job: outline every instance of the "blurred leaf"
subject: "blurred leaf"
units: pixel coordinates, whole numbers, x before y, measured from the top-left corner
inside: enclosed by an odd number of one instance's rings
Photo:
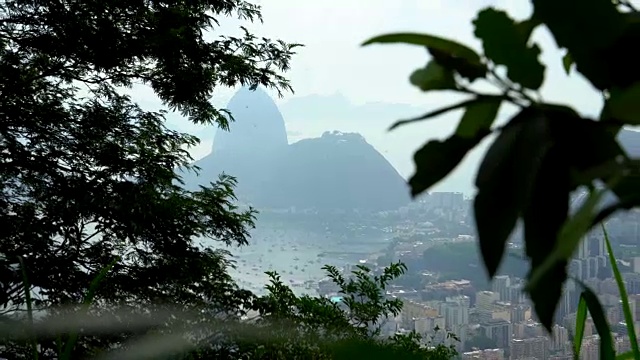
[[[476,102],[467,105],[465,112],[456,129],[456,135],[466,138],[474,138],[479,133],[483,131],[489,131],[496,118],[503,100],[501,97],[478,97]]]
[[[607,105],[608,115],[625,123],[631,125],[640,125],[640,83],[637,83],[624,90],[617,89],[610,91],[610,97],[607,101]]]
[[[541,86],[544,80],[544,74],[545,68],[538,58],[540,51],[537,45],[528,46],[528,37],[524,37],[522,31],[506,12],[496,10],[492,8],[488,8],[479,12],[474,22],[475,28],[475,36],[482,41],[485,55],[498,65],[505,65],[507,69],[507,77],[526,88],[537,90]]]
[[[635,314],[633,313],[629,304],[629,298],[624,281],[618,267],[616,259],[614,255],[607,231],[604,224],[601,224],[601,228],[603,232],[605,244],[614,277],[619,291],[624,317],[631,346],[635,359],[640,359],[640,350],[637,339],[634,321]]]
[[[600,122],[607,125],[607,131],[613,135],[617,136],[622,128],[624,121],[614,118],[611,114],[610,107],[607,101],[605,101],[604,105],[601,110],[598,118]]]
[[[557,136],[569,158],[568,162],[574,171],[573,188],[582,185],[590,185],[595,180],[608,181],[610,177],[619,174],[622,170],[621,159],[627,158],[626,153],[617,141],[616,134],[610,131],[610,124],[600,121],[595,121],[581,118],[577,115],[557,113],[553,117],[558,121],[554,121]],[[575,133],[576,129],[580,129],[580,136],[576,138]]]
[[[484,78],[487,73],[487,66],[479,60],[475,61],[467,58],[458,57],[447,52],[430,47],[428,50],[433,59],[444,67],[458,74],[462,77],[472,82],[479,78]]]
[[[474,137],[463,137],[456,134],[442,141],[436,140],[430,141],[426,144],[414,154],[414,160],[416,167],[416,171],[409,181],[411,189],[411,195],[415,197],[431,187],[445,177],[456,168],[469,151],[473,149],[489,132],[485,130],[477,132]]]
[[[523,110],[510,120],[490,147],[481,163],[476,180],[478,191],[474,203],[474,212],[482,256],[489,275],[493,276],[497,270],[503,256],[506,242],[514,227],[517,220],[524,210],[528,201],[533,184],[533,180],[537,174],[540,160],[548,150],[550,143],[546,119],[540,115],[537,110],[529,108]]]
[[[567,155],[559,145],[553,144],[541,161],[539,169],[534,178],[534,183],[528,204],[525,208],[523,216],[524,224],[524,236],[526,248],[526,254],[531,260],[531,267],[534,271],[547,259],[554,250],[557,244],[560,231],[568,216],[571,181]],[[550,331],[552,326],[554,313],[562,293],[562,286],[567,277],[565,260],[553,264],[540,282],[543,286],[529,288],[529,295],[533,303],[536,314],[543,325]]]
[[[567,52],[563,57],[562,59],[563,67],[567,75],[569,75],[571,71],[574,64],[573,60],[570,53]]]
[[[574,189],[581,186],[591,186],[594,181],[604,180],[615,174],[619,174],[625,171],[624,166],[615,160],[610,160],[586,169],[573,171],[571,178],[572,182],[572,186]]]
[[[622,19],[622,34],[614,37],[615,41],[606,48],[601,50],[603,60],[602,63],[607,66],[600,71],[607,73],[610,79],[610,85],[607,89],[612,90],[616,88],[625,89],[636,84],[640,79],[640,67],[637,66],[640,61],[640,53],[628,50],[635,44],[640,43],[640,12],[636,11],[627,11],[618,14]]]
[[[600,211],[594,220],[594,224],[605,219],[616,211],[623,209],[630,209],[636,206],[640,205],[640,160],[635,159],[631,159],[624,162],[621,167],[622,171],[615,173],[607,174],[607,177],[602,177],[602,179],[610,184],[610,188],[619,200],[613,204],[609,205]]]
[[[487,69],[479,54],[467,46],[454,41],[439,37],[430,35],[413,33],[396,33],[375,37],[365,42],[363,46],[372,44],[399,43],[424,46],[432,56],[434,60],[445,68],[456,73],[465,78],[471,81],[486,75]]]
[[[516,23],[516,28],[522,39],[526,42],[529,40],[533,32],[541,23],[538,18],[534,16],[526,20]]]
[[[410,79],[411,84],[419,88],[423,91],[453,89],[455,89],[456,85],[453,72],[447,69],[438,63],[432,60],[427,65],[425,68],[418,69],[411,74]]]
[[[96,293],[98,289],[102,282],[114,265],[120,261],[120,257],[116,257],[111,263],[101,269],[91,282],[83,301],[83,305],[85,305],[85,311],[93,302]],[[72,354],[73,350],[76,345],[78,338],[80,329],[77,329],[70,334],[69,335],[68,339],[65,343],[62,354],[59,356],[63,360],[72,359]]]
[[[574,359],[579,360],[582,343],[584,336],[584,331],[587,315],[587,305],[585,300],[581,295],[579,302],[576,314],[576,325],[575,336],[573,340]]]
[[[556,242],[556,246],[552,253],[546,257],[544,262],[540,265],[532,269],[532,274],[526,288],[527,292],[536,291],[544,291],[546,284],[544,281],[545,275],[553,269],[557,264],[570,258],[583,237],[590,227],[595,214],[595,210],[603,196],[605,191],[601,189],[591,192],[585,201],[577,212],[565,222],[558,236],[559,241]]]
[[[636,160],[635,159],[628,162],[631,164],[624,167],[625,172],[621,178],[616,183],[612,185],[611,189],[622,202],[626,202],[631,201],[635,203],[640,199],[640,159]]]
[[[418,45],[437,50],[437,51],[448,54],[452,56],[464,59],[472,63],[480,63],[480,56],[472,49],[464,45],[454,41],[430,35],[413,33],[395,33],[375,37],[364,42],[363,47],[372,44],[398,43]]]
[[[624,27],[624,19],[610,0],[568,0],[564,1],[548,0],[533,0],[534,12],[539,19],[548,27],[555,39],[558,47],[567,49],[576,65],[577,70],[590,80],[594,86],[600,89],[609,88],[612,84],[609,61],[606,52],[620,35]],[[613,61],[610,66],[616,66]]]
[[[558,105],[545,104],[537,106],[541,116],[547,120],[549,139],[549,150],[541,160],[540,167],[535,177],[531,195],[523,216],[526,252],[531,261],[530,280],[526,288],[540,320],[550,331],[556,307],[562,292],[562,286],[567,277],[566,268],[567,262],[581,237],[591,228],[594,214],[590,213],[584,218],[574,222],[569,227],[571,234],[567,234],[567,219],[569,211],[569,194],[580,185],[591,185],[605,170],[618,169],[612,165],[623,152],[613,135],[606,131],[605,124],[582,118],[571,108]],[[575,129],[581,129],[581,137],[575,138]],[[564,246],[570,246],[559,255],[558,251]]]
[[[416,122],[425,120],[433,118],[444,114],[451,111],[466,107],[473,104],[477,102],[481,102],[485,101],[485,97],[474,97],[474,98],[467,100],[462,101],[458,103],[442,108],[432,111],[418,117],[409,119],[402,120],[398,121],[392,125],[389,129],[389,131],[393,130],[399,127]]]

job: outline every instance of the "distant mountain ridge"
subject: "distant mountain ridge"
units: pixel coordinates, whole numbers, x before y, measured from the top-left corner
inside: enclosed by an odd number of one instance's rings
[[[394,210],[408,203],[410,199],[407,184],[391,164],[359,134],[334,132],[326,132],[319,138],[305,139],[289,145],[284,120],[276,105],[266,92],[260,89],[253,91],[243,87],[233,97],[227,106],[235,120],[230,125],[230,131],[216,131],[211,154],[195,162],[202,169],[199,178],[185,174],[186,186],[191,187],[214,180],[222,171],[238,178],[236,193],[239,199],[250,203],[259,208],[290,208],[328,210],[349,210],[356,209],[372,211]]]
[[[292,99],[282,105],[288,124],[295,128],[295,124],[318,129],[315,134],[297,137],[303,139],[290,145],[285,124],[281,111],[268,94],[260,89],[252,91],[242,87],[232,98],[227,106],[232,112],[236,121],[230,124],[231,132],[216,130],[211,153],[196,163],[204,170],[198,179],[187,175],[185,179],[190,186],[214,180],[222,171],[237,177],[240,183],[236,192],[242,200],[249,201],[259,207],[365,207],[370,206],[374,209],[393,209],[409,202],[407,187],[390,163],[359,134],[349,135],[353,131],[367,125],[367,138],[389,157],[385,144],[393,139],[385,140],[369,131],[372,126],[386,128],[383,118],[391,119],[414,113],[420,109],[404,104],[371,103],[364,105],[352,105],[342,96],[310,96]],[[470,196],[473,192],[474,165],[483,152],[482,149],[461,165],[447,181],[452,182],[445,191],[467,191]],[[621,144],[632,157],[640,157],[640,132],[625,129],[617,136]],[[343,160],[344,154],[362,153],[355,148],[363,150],[369,160],[363,163],[357,159],[350,159],[349,163],[360,163],[356,166],[337,165]],[[346,122],[354,125],[343,126],[344,133],[326,132],[314,139],[303,138],[321,133],[320,129],[328,127],[339,127]],[[423,139],[423,133],[437,133],[435,128],[415,132],[418,139]],[[368,163],[377,164],[370,170],[364,170]],[[350,145],[358,144],[346,151],[344,140]],[[350,181],[361,185],[349,184],[345,179],[359,179]],[[381,177],[380,181],[371,181],[371,177]],[[399,153],[392,156],[397,164]],[[329,172],[323,172],[319,167],[329,168]],[[409,159],[411,154],[401,155]],[[383,134],[385,138],[394,134]],[[358,176],[365,173],[370,175]]]
[[[284,193],[274,198],[286,199],[294,206],[302,208],[312,206],[321,209],[331,209],[337,204],[344,204],[344,208],[380,210],[392,210],[409,203],[408,188],[405,181],[385,158],[358,133],[343,133],[335,131],[325,133],[319,138],[301,140],[290,145],[290,150],[279,164],[277,169],[281,183],[279,187]]]

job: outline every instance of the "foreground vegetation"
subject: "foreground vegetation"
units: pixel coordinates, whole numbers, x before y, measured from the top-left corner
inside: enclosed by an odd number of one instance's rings
[[[489,276],[494,276],[503,259],[508,239],[519,221],[523,221],[526,255],[531,263],[526,290],[532,301],[537,316],[547,329],[551,330],[554,314],[567,278],[567,264],[586,233],[599,225],[614,213],[640,205],[640,163],[621,148],[615,136],[623,126],[640,124],[640,73],[637,67],[639,54],[627,51],[640,37],[639,11],[627,0],[597,0],[575,1],[532,0],[533,15],[519,22],[505,12],[494,8],[482,9],[473,21],[475,35],[482,43],[483,54],[457,42],[428,34],[400,33],[377,36],[364,44],[403,43],[425,47],[430,55],[429,63],[411,74],[410,82],[425,92],[444,91],[453,92],[468,97],[462,101],[395,124],[393,128],[432,118],[457,109],[465,110],[455,133],[445,140],[430,140],[414,154],[416,171],[409,182],[415,197],[447,176],[470,151],[491,134],[496,135],[480,166],[475,182],[478,191],[474,201],[474,212],[481,253]],[[602,95],[603,105],[599,118],[592,119],[565,105],[545,102],[538,92],[544,83],[546,66],[538,59],[542,49],[531,40],[534,30],[545,27],[566,54],[559,62],[569,74],[576,70]],[[613,359],[615,355],[608,326],[598,299],[583,283],[583,289],[579,318],[585,317],[588,309],[601,338],[601,359]],[[570,213],[570,201],[575,191],[588,191],[588,197],[576,212]],[[516,109],[506,124],[493,124],[502,106],[510,106]],[[634,328],[627,321],[633,348],[632,358],[640,359]],[[607,191],[616,194],[617,202],[603,208],[599,202]],[[621,297],[626,296],[620,280]]]
[[[325,266],[325,270],[339,288],[342,299],[339,304],[326,298],[295,295],[276,273],[269,273],[270,283],[266,285],[267,295],[257,297],[247,292],[241,318],[213,312],[211,307],[181,308],[174,303],[140,307],[105,308],[94,296],[102,281],[109,276],[109,267],[100,272],[92,283],[80,307],[55,307],[39,311],[41,316],[34,320],[36,313],[32,307],[21,316],[14,314],[4,317],[0,329],[4,355],[13,357],[70,359],[81,358],[122,359],[158,358],[219,359],[349,359],[354,356],[372,358],[433,359],[440,360],[451,359],[457,354],[455,348],[457,338],[452,334],[443,332],[444,341],[434,342],[413,332],[388,337],[380,336],[383,324],[400,313],[403,303],[398,299],[387,299],[384,289],[389,283],[403,274],[407,268],[401,263],[394,263],[377,275],[365,266],[359,266],[346,278],[335,267]]]

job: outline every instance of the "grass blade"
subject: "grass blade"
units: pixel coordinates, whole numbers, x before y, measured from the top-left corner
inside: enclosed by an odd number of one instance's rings
[[[613,360],[616,358],[610,326],[607,321],[602,305],[594,292],[587,286],[583,282],[577,281],[583,289],[581,295],[581,299],[584,299],[588,310],[591,316],[600,339],[600,360]]]
[[[604,239],[612,269],[619,291],[622,304],[625,321],[630,342],[633,354],[633,358],[640,359],[640,349],[636,337],[633,317],[629,303],[628,296],[624,282],[616,262],[616,259],[613,253],[608,234],[604,225],[605,224],[601,224],[604,236]]]
[[[109,264],[102,269],[92,281],[87,292],[83,301],[84,305],[91,305],[99,286],[103,280],[108,274],[111,269],[121,260],[117,257]]]
[[[638,358],[634,358],[634,354],[633,351],[629,351],[616,356],[616,360],[629,360],[636,359]]]
[[[34,360],[39,359],[38,342],[36,335],[33,332],[34,328],[33,309],[31,293],[31,287],[28,278],[25,264],[23,259],[19,255],[18,259],[21,269],[23,285],[24,290],[27,309],[27,315],[29,327],[29,331],[31,332],[30,339],[32,350],[32,355]]]
[[[83,300],[83,304],[86,310],[90,306],[101,283],[108,273],[113,267],[120,259],[119,256],[109,264],[100,270],[100,272],[95,276],[91,282],[86,294]],[[71,359],[72,353],[78,339],[78,328],[70,334],[68,339],[64,346],[64,349],[60,359],[64,360]]]
[[[575,336],[573,340],[574,346],[574,360],[580,360],[580,355],[581,347],[584,335],[584,331],[587,315],[587,305],[585,300],[581,295],[577,311],[576,321]]]
[[[541,265],[532,270],[532,274],[525,288],[528,291],[540,286],[540,282],[543,277],[559,260],[563,260],[571,258],[577,247],[580,243],[583,237],[591,227],[592,221],[595,216],[595,210],[604,195],[605,191],[602,189],[591,192],[576,213],[565,222],[560,231],[558,237],[558,241],[552,253],[545,259]]]

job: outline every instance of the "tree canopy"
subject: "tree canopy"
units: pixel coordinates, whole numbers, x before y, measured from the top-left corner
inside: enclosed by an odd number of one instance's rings
[[[168,110],[177,110],[191,121],[228,127],[228,116],[208,102],[213,91],[220,86],[260,85],[286,92],[292,88],[280,72],[287,70],[296,45],[257,37],[245,30],[240,38],[217,33],[217,19],[232,15],[248,21],[261,20],[259,7],[241,0],[205,1],[28,1],[0,1],[0,190],[0,304],[7,314],[28,307],[34,311],[55,306],[81,304],[89,295],[102,308],[129,306],[133,312],[158,304],[170,304],[177,308],[204,307],[236,316],[248,294],[237,288],[227,273],[228,257],[210,243],[198,244],[195,239],[240,245],[247,244],[248,229],[253,225],[253,212],[237,209],[233,195],[234,179],[225,175],[197,191],[184,191],[175,170],[195,171],[187,149],[199,141],[193,136],[168,129],[165,125],[166,110],[153,112],[142,108],[120,90],[139,84],[150,86]],[[108,267],[97,288],[90,289],[92,280]],[[87,356],[77,347],[78,357]]]

